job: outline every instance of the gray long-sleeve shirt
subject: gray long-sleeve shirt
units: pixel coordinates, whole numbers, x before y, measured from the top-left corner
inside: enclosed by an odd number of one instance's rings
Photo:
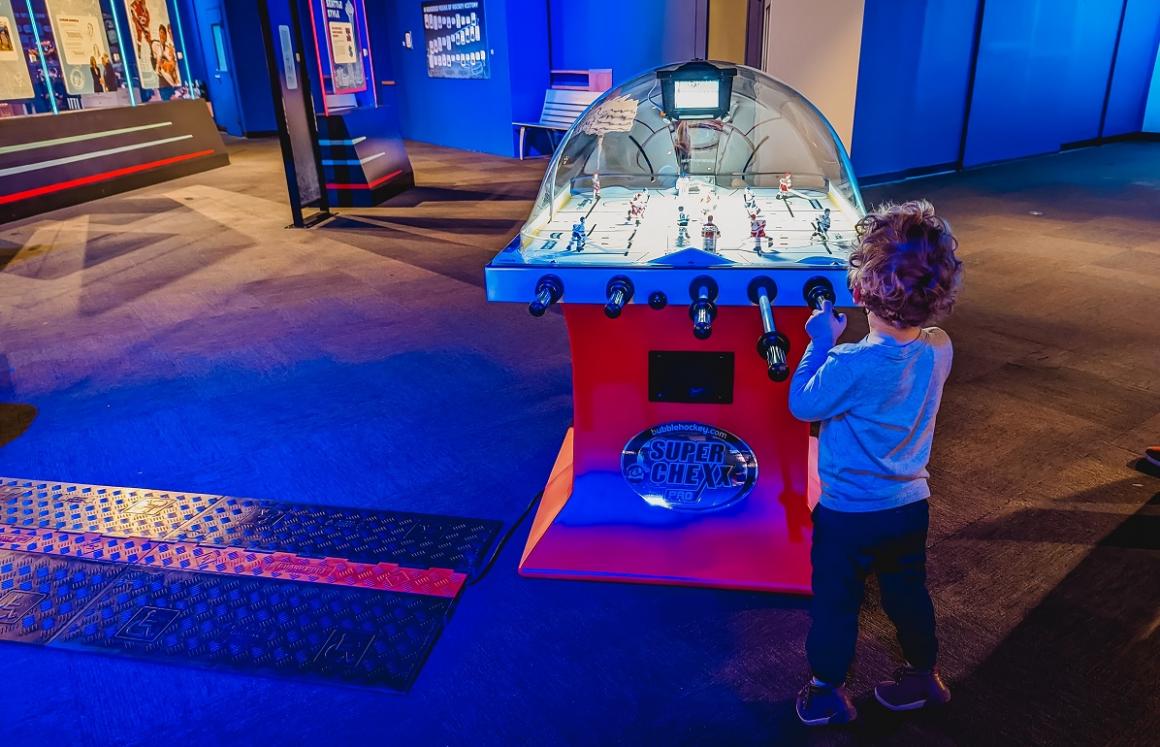
[[[889,509],[929,497],[927,466],[942,389],[952,364],[952,345],[944,330],[934,327],[923,329],[916,340],[903,344],[872,331],[860,342],[831,346],[813,341],[808,346],[790,384],[789,405],[792,414],[801,420],[820,421],[818,470],[821,484],[821,504],[838,511],[859,512]]]

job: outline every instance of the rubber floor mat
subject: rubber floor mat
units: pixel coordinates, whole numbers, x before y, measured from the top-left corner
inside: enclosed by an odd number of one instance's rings
[[[498,540],[502,522],[457,517],[297,504],[220,496],[0,478],[0,640],[399,691],[411,687],[471,574],[482,568]]]

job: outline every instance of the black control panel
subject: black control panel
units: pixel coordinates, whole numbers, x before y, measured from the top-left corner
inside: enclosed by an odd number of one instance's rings
[[[694,404],[729,404],[733,403],[734,377],[734,354],[729,352],[663,351],[650,351],[648,377],[649,401]]]

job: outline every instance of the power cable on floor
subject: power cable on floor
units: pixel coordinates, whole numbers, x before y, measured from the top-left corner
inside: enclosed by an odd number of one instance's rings
[[[533,497],[531,501],[500,539],[497,543],[492,553],[478,574],[468,579],[465,585],[470,586],[475,585],[485,577],[518,527],[520,526],[543,496],[542,490]]]

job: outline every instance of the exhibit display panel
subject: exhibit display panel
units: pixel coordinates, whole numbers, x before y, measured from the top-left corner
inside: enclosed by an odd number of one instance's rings
[[[397,105],[393,93],[387,88],[380,97],[378,84],[372,80],[375,72],[364,0],[310,0],[303,32],[312,37],[314,62],[318,75],[309,80],[318,150],[319,173],[329,206],[374,206],[414,185],[413,171],[399,132]],[[271,43],[277,50],[275,65],[284,97],[293,92],[284,71],[285,50],[291,43],[292,29],[276,24],[279,28],[271,28]],[[305,148],[299,147],[295,153],[307,155]],[[272,18],[281,15],[272,11]]]
[[[374,69],[367,29],[367,18],[363,0],[310,0],[309,25],[313,38],[318,72],[317,91],[323,114],[329,115],[332,111],[377,105],[378,98],[375,86],[370,85]]]
[[[194,98],[177,7],[167,0],[0,0],[0,157],[0,223],[121,191],[227,164],[229,159],[205,102]]]
[[[480,0],[468,0],[457,2],[445,2],[441,0],[433,0],[422,5],[428,76],[434,78],[486,79],[490,77],[489,52],[484,21],[484,3]]]
[[[28,64],[28,55],[19,31],[11,0],[0,0],[0,100],[7,102],[14,100],[30,99],[35,96]]]
[[[180,14],[171,0],[0,0],[0,117],[60,113],[66,111],[117,107],[199,96],[193,85],[185,56]]]

